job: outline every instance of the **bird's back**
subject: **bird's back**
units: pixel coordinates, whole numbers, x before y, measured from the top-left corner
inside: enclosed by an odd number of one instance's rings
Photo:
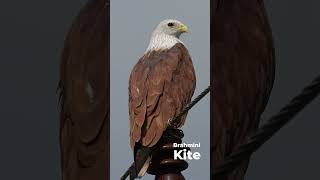
[[[158,51],[147,53],[140,59],[131,72],[129,83],[129,106],[130,126],[131,146],[133,147],[135,143],[141,140],[144,146],[153,146],[160,138],[167,125],[167,121],[172,118],[181,111],[191,99],[195,88],[195,74],[191,59],[186,48],[182,44],[178,44],[168,50]],[[185,117],[182,120],[181,125],[184,123]]]

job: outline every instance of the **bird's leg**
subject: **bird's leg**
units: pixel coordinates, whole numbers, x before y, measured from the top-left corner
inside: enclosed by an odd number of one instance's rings
[[[176,119],[174,119],[170,118],[167,122],[167,129],[171,128],[172,129],[178,129],[179,127],[179,121]]]
[[[184,134],[182,130],[175,128],[169,128],[164,132],[163,137],[169,139],[182,139],[184,136]]]

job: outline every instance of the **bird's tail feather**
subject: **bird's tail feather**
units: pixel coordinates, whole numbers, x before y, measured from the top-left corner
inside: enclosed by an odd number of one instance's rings
[[[151,160],[151,148],[143,146],[137,143],[135,146],[134,153],[134,159],[136,172],[138,172],[138,177],[142,177],[146,172],[149,166],[149,164]]]
[[[143,176],[147,171],[148,168],[151,161],[151,157],[152,149],[148,147],[143,146],[137,143],[135,146],[134,151],[134,161],[132,164],[120,179],[120,180],[124,180],[129,176],[130,176],[130,180],[134,180],[135,178],[139,178]]]
[[[140,177],[144,176],[147,171],[148,168],[151,161],[151,156],[148,156],[146,161],[145,162],[143,166],[138,174],[138,177]]]

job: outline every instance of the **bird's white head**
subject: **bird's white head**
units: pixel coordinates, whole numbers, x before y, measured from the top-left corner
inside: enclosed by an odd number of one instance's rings
[[[157,50],[161,50],[168,49],[172,47],[177,43],[182,43],[179,39],[180,35],[183,33],[188,32],[188,27],[184,24],[177,20],[171,19],[166,19],[168,20],[164,20],[157,25],[152,34],[149,45],[147,49],[147,53],[148,51]]]

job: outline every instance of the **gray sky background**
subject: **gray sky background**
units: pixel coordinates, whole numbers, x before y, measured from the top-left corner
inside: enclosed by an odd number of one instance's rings
[[[301,89],[320,73],[319,49],[320,35],[320,23],[319,19],[320,15],[320,2],[316,0],[302,1],[295,0],[287,1],[274,1],[265,1],[273,31],[275,42],[277,63],[276,78],[275,84],[267,110],[264,114],[263,119],[266,119],[275,113],[293,97],[299,93]],[[252,156],[252,160],[249,167],[246,180],[263,180],[298,179],[319,179],[320,146],[319,139],[319,131],[320,123],[319,119],[320,113],[319,109],[320,105],[320,97],[311,104],[289,124],[285,127],[268,142],[257,152]]]
[[[129,166],[133,160],[133,154],[129,144],[128,96],[128,80],[131,70],[134,65],[143,54],[149,42],[151,33],[156,25],[161,21],[165,19],[172,18],[179,20],[188,25],[189,29],[189,33],[184,34],[180,37],[189,50],[193,60],[197,78],[197,86],[195,96],[208,86],[210,77],[209,60],[210,55],[209,48],[210,29],[209,0],[193,1],[195,0],[178,0],[174,1],[170,0],[155,1],[145,0],[134,1],[118,0],[116,1],[111,1],[111,179],[118,179]],[[210,133],[209,124],[209,96],[208,96],[190,111],[186,124],[183,128],[185,135],[183,141],[187,143],[197,142],[201,142],[201,149],[194,149],[201,153],[202,159],[189,161],[189,168],[183,172],[187,179],[209,179],[209,153],[209,137]],[[152,176],[148,175],[142,179],[153,179]]]

